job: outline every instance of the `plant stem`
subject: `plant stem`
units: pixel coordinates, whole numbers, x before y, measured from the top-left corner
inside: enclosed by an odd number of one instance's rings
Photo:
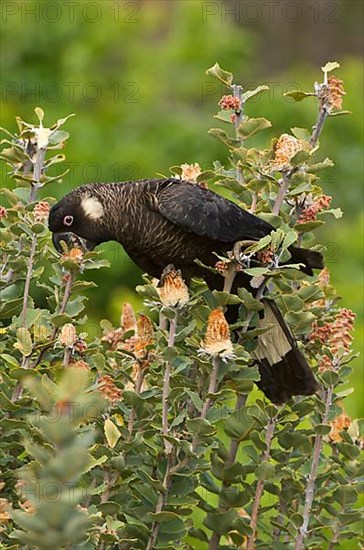
[[[243,107],[242,90],[242,86],[238,85],[232,85],[232,89],[234,97],[238,98],[241,104],[241,108],[239,112],[235,112],[234,124],[236,136],[236,139],[240,141],[240,146],[244,143],[239,134],[238,129],[243,119]],[[244,185],[245,181],[242,169],[238,166],[236,166],[236,178],[238,182],[242,185]]]
[[[224,465],[225,469],[235,463],[240,443],[237,439],[232,439],[230,445],[229,451],[225,461]],[[247,398],[247,394],[239,394],[236,399],[235,414],[238,414],[242,410],[246,403]],[[220,535],[216,532],[212,534],[209,544],[209,550],[218,550],[219,548]],[[258,301],[262,298],[266,285],[266,281],[264,281],[259,288],[255,297]],[[253,312],[249,312],[247,316],[245,325],[241,331],[243,333],[247,332],[251,320],[253,316]],[[230,483],[225,481],[222,485],[221,490],[224,494],[228,490]],[[226,508],[221,504],[221,500],[220,498],[219,507],[219,512]]]
[[[328,115],[328,113],[325,106],[322,102],[320,102],[319,111],[318,110],[317,120],[312,133],[311,137],[309,141],[310,145],[313,147],[316,145],[323,128],[324,124],[325,121]]]
[[[272,214],[279,215],[280,209],[284,200],[289,187],[290,179],[292,172],[292,171],[288,172],[283,172],[282,174],[282,178],[281,182],[275,202],[272,210]]]
[[[60,314],[64,313],[68,303],[71,294],[72,286],[75,278],[74,271],[70,271],[68,276],[67,283],[66,281],[65,289],[60,308],[58,312]],[[55,326],[49,338],[49,344],[43,348],[38,357],[35,361],[30,368],[34,368],[40,363],[43,358],[45,352],[48,348],[52,346],[53,342],[56,337],[58,333],[59,328]]]
[[[163,509],[167,501],[169,489],[171,484],[172,475],[171,474],[173,451],[173,445],[164,437],[164,446],[166,457],[166,468],[163,483],[164,491],[159,494],[158,500],[155,511],[156,514],[160,513]],[[172,365],[170,360],[168,360],[165,365],[163,386],[162,399],[162,436],[168,436],[169,432],[168,413],[169,405],[170,383],[171,369]],[[175,340],[177,324],[177,312],[176,310],[174,318],[170,320],[168,340],[168,347],[173,347]],[[160,525],[158,522],[153,522],[151,530],[151,534],[149,538],[146,550],[152,550],[154,547],[158,536]]]
[[[136,395],[140,396],[142,386],[144,379],[144,373],[140,363],[139,361],[137,364],[138,373],[137,371],[137,378],[135,384],[135,391]],[[133,433],[134,424],[136,415],[136,410],[135,405],[132,409],[129,419],[128,426],[129,435],[129,439],[130,441]]]
[[[166,363],[164,374],[164,379],[162,397],[162,432],[164,436],[168,436],[169,432],[168,414],[169,404],[170,383],[171,369],[171,362],[169,359]],[[169,332],[168,341],[168,347],[173,347],[176,333],[177,319],[177,312],[175,312],[174,318],[170,320]],[[166,454],[169,455],[172,451],[172,446],[170,442],[164,439],[164,445]]]
[[[212,402],[211,394],[216,393],[217,387],[217,379],[218,371],[220,364],[220,359],[218,356],[214,356],[212,360],[213,368],[210,377],[208,391],[208,395],[205,400],[202,407],[200,419],[206,419],[207,414]],[[194,445],[191,446],[194,448]]]
[[[34,263],[34,258],[35,256],[37,239],[36,234],[33,234],[32,239],[31,249],[30,256],[28,261],[28,265],[26,277],[24,290],[22,310],[21,317],[21,324],[23,328],[27,328],[26,316],[28,304],[29,296],[30,285],[32,274]]]
[[[247,543],[246,550],[253,550],[255,546],[255,542],[257,530],[258,515],[260,503],[264,488],[264,480],[258,480],[254,498],[250,525],[252,532],[249,538]],[[270,456],[270,450],[276,424],[277,415],[274,417],[269,419],[267,427],[265,443],[266,443],[266,448],[262,456],[262,461],[268,460]]]
[[[37,196],[38,191],[40,187],[40,180],[42,173],[45,159],[46,149],[42,148],[37,150],[36,156],[36,160],[34,166],[33,179],[35,183],[32,183],[32,185],[29,197],[29,201],[30,203],[35,201]]]
[[[310,472],[305,492],[305,501],[302,515],[303,517],[303,521],[298,534],[294,550],[301,550],[304,548],[304,544],[307,534],[315,491],[315,484],[317,476],[320,457],[321,453],[323,437],[321,434],[316,435],[313,451],[313,455]],[[321,421],[322,424],[326,423],[331,405],[333,393],[333,386],[331,386],[326,390],[325,407],[325,411]]]

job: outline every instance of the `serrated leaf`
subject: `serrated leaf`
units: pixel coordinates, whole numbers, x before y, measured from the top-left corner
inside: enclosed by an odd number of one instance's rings
[[[17,341],[14,343],[14,347],[19,350],[22,354],[24,356],[28,356],[31,354],[32,350],[32,339],[29,330],[28,330],[24,328],[19,328],[16,333],[17,337]]]
[[[310,93],[304,92],[300,90],[294,90],[284,93],[285,98],[286,97],[290,97],[296,101],[297,102],[301,101],[309,97],[315,96],[315,94],[314,93]]]
[[[109,446],[109,447],[114,448],[117,443],[117,442],[121,436],[121,433],[115,424],[108,418],[105,420],[104,427],[104,431],[107,442]]]
[[[243,302],[245,307],[250,311],[260,311],[264,307],[262,303],[254,298],[253,297],[248,290],[243,287],[239,288],[238,288],[237,292],[239,297],[240,297]]]
[[[244,103],[253,97],[264,91],[265,91],[269,90],[269,86],[265,85],[261,85],[259,86],[253,90],[249,90],[243,93],[242,95],[242,99],[243,103]]]
[[[340,63],[335,61],[333,62],[328,62],[320,69],[325,73],[327,73],[332,71],[336,69],[336,68],[340,68]]]
[[[297,331],[301,332],[306,331],[311,328],[312,324],[316,318],[314,314],[308,311],[304,311],[298,312],[290,311],[284,316],[286,321],[292,328],[294,332]]]
[[[352,114],[352,111],[348,110],[343,110],[341,111],[336,111],[329,114],[330,117],[340,116],[350,114]]]
[[[294,136],[299,140],[309,142],[311,137],[311,135],[309,131],[305,128],[293,127],[295,128],[291,128],[291,131]]]
[[[215,63],[215,65],[210,68],[206,71],[206,74],[215,78],[227,86],[231,86],[233,82],[233,74],[229,72],[224,70],[220,67],[219,63]]]
[[[38,107],[37,106],[34,110],[38,118],[41,124],[44,118],[44,112],[42,108]]]
[[[240,136],[244,139],[246,139],[250,137],[259,131],[271,127],[271,122],[263,117],[254,118],[250,118],[246,117],[239,126],[237,131]]]
[[[232,149],[236,148],[240,146],[240,141],[235,138],[230,137],[225,131],[219,128],[211,128],[208,132],[209,135],[211,135],[225,144],[228,148]]]

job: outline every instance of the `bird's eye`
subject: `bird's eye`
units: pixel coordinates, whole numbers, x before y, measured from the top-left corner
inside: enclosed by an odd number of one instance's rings
[[[73,223],[73,216],[69,215],[68,215],[64,217],[63,222],[64,225],[70,227]]]

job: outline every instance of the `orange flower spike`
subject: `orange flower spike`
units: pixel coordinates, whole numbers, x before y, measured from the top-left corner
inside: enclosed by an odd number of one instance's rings
[[[230,337],[230,331],[229,326],[221,309],[222,308],[217,308],[212,310],[209,316],[205,338],[202,345],[202,350],[210,355],[218,355],[225,356],[232,355],[233,351],[233,346]]]
[[[136,331],[136,326],[137,324],[134,310],[131,304],[129,303],[124,303],[122,307],[122,312],[121,316],[120,325],[124,332],[126,332],[130,330],[132,330]]]
[[[187,304],[189,297],[188,287],[187,286],[182,278],[180,270],[176,270],[172,265],[166,268],[163,273],[157,290],[160,298],[163,304],[168,307],[182,307]]]

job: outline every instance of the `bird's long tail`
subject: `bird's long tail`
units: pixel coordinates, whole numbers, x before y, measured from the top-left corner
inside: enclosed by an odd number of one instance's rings
[[[298,348],[295,340],[284,320],[282,315],[274,301],[263,298],[264,309],[259,324],[259,328],[271,327],[259,336],[258,343],[253,355],[258,365],[261,378],[257,385],[273,403],[282,404],[295,395],[312,395],[320,388],[304,356]]]

